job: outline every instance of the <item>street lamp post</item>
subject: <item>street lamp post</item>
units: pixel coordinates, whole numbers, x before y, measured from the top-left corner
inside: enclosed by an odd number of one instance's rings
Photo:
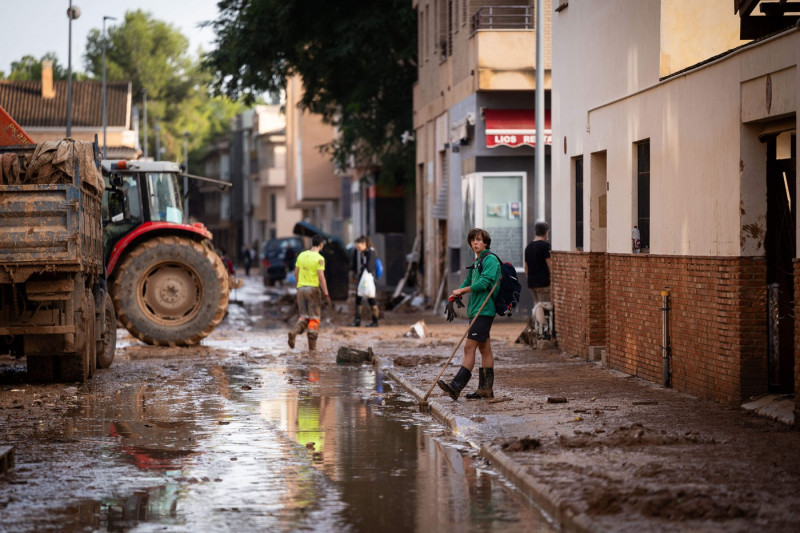
[[[103,35],[102,58],[102,117],[103,139],[103,159],[107,159],[107,138],[106,134],[107,124],[107,116],[106,112],[107,106],[106,79],[106,54],[107,42],[106,27],[105,25],[107,20],[116,20],[116,17],[107,16],[103,16]]]
[[[183,180],[184,198],[184,222],[188,224],[189,216],[188,182],[188,178],[185,175]],[[188,144],[189,132],[184,130],[183,135],[184,139],[183,146],[183,155],[184,173],[189,174],[188,159]]]
[[[78,18],[81,13],[79,8],[72,5],[72,0],[70,0],[67,15],[69,20],[68,43],[68,77],[67,100],[66,134],[67,138],[71,136],[71,131],[72,119],[71,115],[72,99],[72,49],[71,45],[72,35],[72,21]]]
[[[158,119],[156,119],[156,124],[154,128],[155,134],[155,160],[161,160],[161,155],[160,136],[161,128],[160,123]]]
[[[147,106],[146,89],[142,87],[143,105],[143,157],[146,158],[148,157],[148,141],[147,118]]]

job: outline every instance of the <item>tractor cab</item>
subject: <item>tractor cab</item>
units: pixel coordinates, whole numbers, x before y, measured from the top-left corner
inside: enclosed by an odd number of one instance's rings
[[[110,160],[102,163],[105,186],[103,209],[103,242],[106,253],[106,262],[114,245],[123,237],[146,222],[165,222],[175,224],[183,224],[184,220],[179,182],[180,168],[177,163],[169,162]]]

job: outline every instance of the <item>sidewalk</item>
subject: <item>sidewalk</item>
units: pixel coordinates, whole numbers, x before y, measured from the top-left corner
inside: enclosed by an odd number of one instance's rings
[[[553,350],[537,350],[514,342],[525,323],[497,318],[492,333],[495,368],[494,400],[468,401],[463,396],[455,403],[436,386],[429,399],[432,414],[476,446],[508,479],[529,496],[566,531],[664,532],[669,531],[799,531],[800,517],[800,432],[780,423],[737,408],[724,406],[656,385]],[[370,347],[392,378],[421,400],[466,328],[466,319],[450,324],[426,312],[425,316],[393,314],[375,330],[335,327],[326,346]],[[421,339],[403,336],[420,317],[426,321],[427,335]],[[460,365],[463,345],[442,377],[451,379]],[[477,388],[477,366],[464,394]],[[549,403],[559,398],[566,399],[565,403]]]

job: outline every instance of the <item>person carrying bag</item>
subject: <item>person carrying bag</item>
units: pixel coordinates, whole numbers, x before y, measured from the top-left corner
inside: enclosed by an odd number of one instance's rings
[[[372,312],[372,322],[367,327],[378,327],[379,310],[376,301],[376,293],[375,276],[377,265],[377,254],[370,239],[363,234],[355,240],[355,249],[352,260],[351,269],[354,273],[358,282],[355,299],[354,320],[350,326],[359,328],[361,324],[360,313],[362,299],[366,298]]]

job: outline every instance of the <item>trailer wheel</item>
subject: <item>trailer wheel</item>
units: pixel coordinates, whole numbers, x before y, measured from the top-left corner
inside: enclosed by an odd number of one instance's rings
[[[84,382],[94,375],[94,370],[96,366],[96,342],[95,309],[94,297],[87,288],[84,295],[84,302],[76,313],[77,317],[75,321],[77,331],[75,342],[76,352],[64,354],[59,358],[61,379],[65,381],[79,381]]]
[[[209,247],[195,241],[177,236],[162,236],[143,242],[133,249],[119,267],[112,283],[112,295],[118,320],[133,336],[148,344],[166,346],[185,346],[194,345],[211,333],[224,317],[228,304],[229,292],[227,272],[219,256]]]
[[[105,329],[97,342],[97,353],[96,362],[97,368],[106,369],[110,367],[114,360],[116,345],[116,331],[117,327],[116,320],[116,315],[112,298],[108,292],[106,292],[104,302],[105,321],[104,319]]]

